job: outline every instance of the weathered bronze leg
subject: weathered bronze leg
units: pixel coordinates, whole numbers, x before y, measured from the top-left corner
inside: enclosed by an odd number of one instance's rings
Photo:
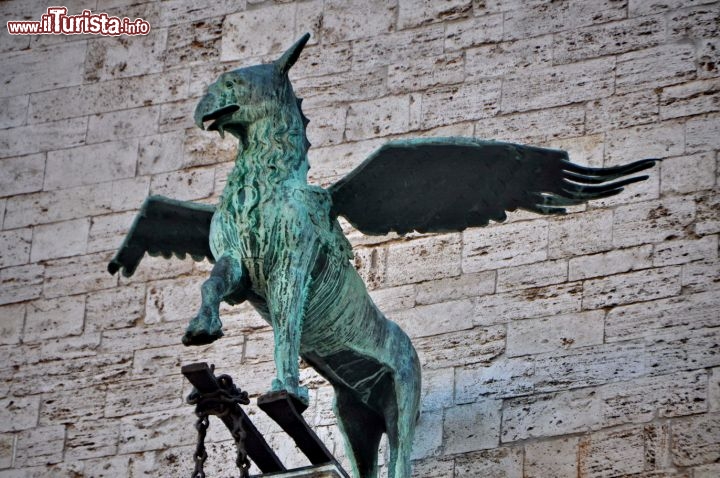
[[[361,478],[377,478],[378,447],[385,428],[383,418],[358,399],[353,392],[335,386],[335,400],[334,407],[339,427],[346,441],[347,453],[355,475]]]
[[[202,304],[196,317],[191,320],[182,339],[183,345],[201,345],[210,343],[223,336],[222,325],[219,316],[219,307],[222,300],[235,291],[241,286],[242,272],[242,266],[236,259],[230,256],[222,256],[216,263],[209,278],[204,282],[201,289],[202,297]]]
[[[275,339],[274,358],[278,377],[272,381],[271,391],[286,390],[305,403],[309,404],[309,396],[307,388],[299,386],[299,359],[301,334],[308,294],[309,273],[292,266],[290,268],[274,275],[269,281],[270,313]]]

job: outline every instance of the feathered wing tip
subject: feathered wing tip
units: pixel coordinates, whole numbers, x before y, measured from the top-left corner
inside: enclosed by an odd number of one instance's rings
[[[301,98],[296,98],[297,104],[303,126],[303,141],[306,152],[310,148],[311,144],[307,138],[306,129],[310,121],[304,114],[302,109],[302,105],[303,99]]]

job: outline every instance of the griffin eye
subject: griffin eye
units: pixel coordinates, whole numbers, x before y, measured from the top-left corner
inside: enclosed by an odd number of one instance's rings
[[[232,88],[233,86],[233,82],[231,81],[226,81],[225,86],[228,88]]]

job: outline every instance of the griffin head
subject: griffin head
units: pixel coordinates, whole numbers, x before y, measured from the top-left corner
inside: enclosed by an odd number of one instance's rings
[[[207,93],[199,102],[194,113],[194,119],[197,126],[205,130],[205,122],[212,121],[207,130],[217,130],[223,138],[225,130],[241,139],[248,126],[260,119],[270,116],[289,101],[296,102],[288,77],[288,71],[293,66],[310,37],[307,32],[278,59],[271,63],[252,66],[231,71],[223,74],[208,87]]]

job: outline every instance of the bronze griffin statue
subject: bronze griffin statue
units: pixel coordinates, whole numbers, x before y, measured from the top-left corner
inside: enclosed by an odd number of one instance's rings
[[[218,310],[222,300],[234,305],[247,299],[274,330],[276,375],[271,390],[286,390],[307,403],[307,389],[299,385],[299,356],[313,367],[334,386],[336,414],[356,478],[374,478],[377,474],[377,452],[382,433],[387,433],[389,444],[388,477],[409,478],[411,474],[411,448],[420,405],[421,374],[419,360],[408,336],[376,307],[351,262],[353,252],[336,219],[340,215],[365,234],[457,231],[506,219],[505,211],[523,209],[542,214],[563,214],[564,207],[617,194],[628,184],[646,179],[647,175],[616,180],[654,165],[654,158],[612,168],[587,168],[570,162],[565,151],[466,138],[437,138],[391,141],[372,154],[364,163],[328,189],[308,184],[306,120],[287,75],[310,36],[306,34],[276,61],[224,73],[210,86],[194,112],[197,126],[234,135],[238,140],[238,154],[220,201],[215,207],[154,196],[147,198],[121,248],[109,265],[109,271],[131,276],[145,253],[207,258],[215,263],[211,275],[202,286],[202,306],[181,339],[186,346],[210,343],[223,335]]]

